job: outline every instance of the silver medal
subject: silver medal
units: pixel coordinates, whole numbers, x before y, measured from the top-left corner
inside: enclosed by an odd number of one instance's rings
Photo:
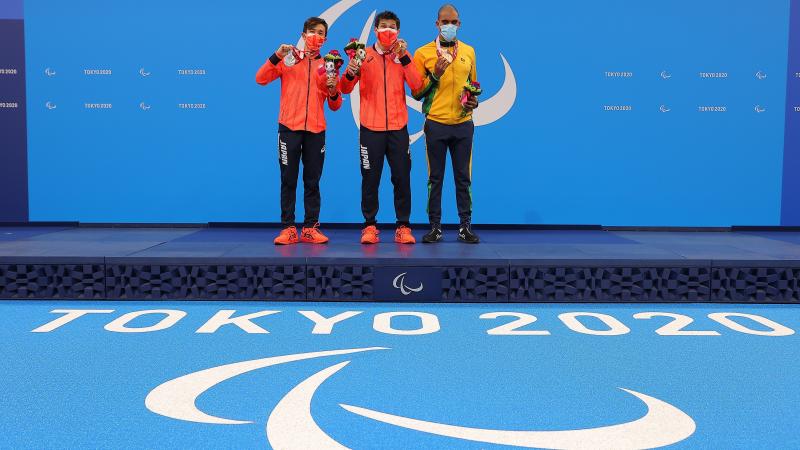
[[[283,60],[286,67],[291,67],[297,63],[297,60],[293,53],[294,52],[289,52],[284,58]]]

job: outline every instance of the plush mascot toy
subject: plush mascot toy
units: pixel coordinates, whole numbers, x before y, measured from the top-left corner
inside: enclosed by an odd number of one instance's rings
[[[321,73],[323,69],[327,77],[338,77],[341,66],[344,64],[344,61],[340,54],[337,50],[332,50],[324,56],[325,65],[321,67]]]
[[[365,43],[359,42],[355,38],[351,38],[350,42],[344,47],[345,52],[350,59],[355,59],[358,68],[360,68],[366,56]]]

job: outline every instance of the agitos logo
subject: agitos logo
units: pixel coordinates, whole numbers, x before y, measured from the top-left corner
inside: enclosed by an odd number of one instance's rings
[[[404,296],[407,296],[413,293],[417,293],[422,291],[424,287],[423,283],[420,282],[418,287],[414,288],[406,285],[405,279],[407,272],[403,272],[396,276],[393,281],[393,286],[395,289],[399,289]]]
[[[507,60],[501,52],[499,56],[504,66],[504,81],[499,91],[491,97],[481,101],[480,107],[473,112],[473,122],[476,127],[490,124],[500,119],[508,113],[515,103],[517,92],[515,76]],[[329,28],[346,12],[362,0],[341,0],[319,15],[328,23]],[[359,87],[357,84],[350,95],[351,100],[350,104],[353,118],[357,127],[360,123],[360,94]],[[367,19],[360,35],[359,41],[369,44],[372,27],[377,10],[373,10]],[[422,112],[422,103],[407,95],[405,103],[412,109],[420,113]],[[413,143],[423,136],[425,131],[421,130],[410,135],[410,143]],[[305,47],[302,39],[297,42],[297,48],[301,49]]]
[[[553,431],[482,429],[422,420],[382,412],[346,404],[338,404],[342,409],[364,418],[413,431],[457,439],[490,444],[509,445],[532,448],[611,449],[655,448],[672,444],[688,438],[694,433],[696,426],[692,418],[677,408],[659,399],[629,389],[619,388],[645,404],[648,410],[641,418],[628,422],[603,427]],[[146,407],[152,412],[178,420],[217,425],[248,425],[251,421],[214,416],[200,410],[196,405],[199,396],[222,382],[259,369],[303,360],[368,352],[390,350],[384,347],[368,347],[283,355],[239,362],[203,369],[165,382],[151,390],[145,400]],[[330,366],[310,376],[293,387],[277,404],[268,417],[266,425],[266,437],[273,448],[284,450],[314,449],[316,450],[347,449],[318,426],[311,412],[313,396],[323,383],[350,363],[345,361]]]

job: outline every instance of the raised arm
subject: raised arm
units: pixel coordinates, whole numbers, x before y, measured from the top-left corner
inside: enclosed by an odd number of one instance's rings
[[[346,94],[350,94],[353,90],[355,86],[359,81],[361,68],[357,63],[354,58],[351,58],[346,68],[344,76],[341,77],[340,81],[339,86],[341,93]]]
[[[416,66],[412,62],[411,55],[406,51],[404,55],[400,58],[400,62],[403,67],[404,75],[405,80],[412,92],[419,91],[422,87],[423,82]]]
[[[261,67],[256,74],[256,82],[261,85],[266,85],[281,76],[284,68],[285,67],[281,59],[276,54],[272,54],[269,58]]]
[[[421,79],[421,86],[417,91],[412,90],[412,95],[416,100],[420,100],[425,97],[430,90],[438,81],[433,74],[429,74],[425,66],[425,57],[420,48],[414,53],[413,62],[414,66]]]
[[[341,93],[346,94],[350,94],[359,80],[359,74],[352,74],[349,72],[345,72],[345,75],[340,78],[339,87]]]
[[[285,69],[285,64],[283,64],[282,60],[291,49],[291,46],[286,44],[282,44],[275,53],[273,53],[257,72],[256,77],[256,82],[261,85],[265,85],[280,77]]]

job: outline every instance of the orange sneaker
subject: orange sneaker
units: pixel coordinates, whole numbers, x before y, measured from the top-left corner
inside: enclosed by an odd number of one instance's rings
[[[284,245],[295,244],[299,242],[299,240],[296,227],[290,226],[282,230],[278,236],[274,239],[274,244],[279,245]]]
[[[411,232],[411,230],[408,226],[401,225],[396,229],[395,238],[395,242],[402,244],[414,244],[417,242]]]
[[[379,235],[379,231],[376,226],[372,225],[365,227],[362,231],[361,244],[376,244],[380,242]]]
[[[327,243],[329,241],[328,237],[323,234],[319,229],[319,222],[312,227],[303,227],[302,232],[300,238],[300,242],[304,243],[321,244]]]

